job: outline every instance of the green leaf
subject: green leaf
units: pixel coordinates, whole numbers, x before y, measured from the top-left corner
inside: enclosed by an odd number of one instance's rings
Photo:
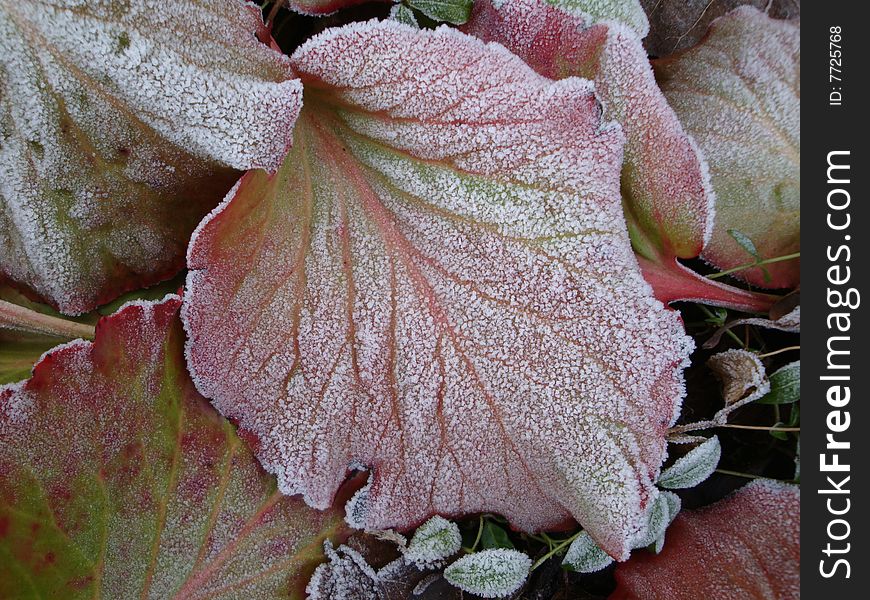
[[[425,15],[438,22],[446,22],[456,25],[463,24],[468,21],[474,0],[408,0],[409,6],[418,10]]]
[[[681,489],[694,487],[708,478],[717,467],[721,454],[721,446],[716,435],[694,448],[669,467],[663,470],[657,484],[668,489]]]
[[[782,367],[769,376],[770,387],[770,391],[759,399],[757,403],[774,405],[789,404],[800,401],[800,361],[795,361]]]
[[[287,150],[291,127],[301,104],[301,85],[294,77],[287,58],[256,38],[264,33],[261,12],[253,4],[218,0],[51,2],[20,0],[0,3],[0,274],[29,288],[66,314],[82,314],[126,292],[170,277],[183,267],[186,244],[196,224],[221,200],[241,170],[277,167]]]
[[[420,27],[412,9],[402,3],[397,3],[391,9],[389,17],[398,22],[417,28]]]
[[[745,246],[728,231],[737,230],[754,242],[755,256],[770,258],[790,255],[800,250],[800,28],[796,23],[771,18],[752,6],[742,6],[713,22],[705,39],[695,48],[654,62],[657,77],[665,95],[684,126],[701,148],[710,166],[710,174],[716,198],[716,216],[712,236],[701,256],[723,271],[746,264]],[[756,267],[736,272],[734,276],[756,285],[777,288],[793,288],[800,282],[799,259],[766,264],[771,280],[767,282],[761,269]]]
[[[195,389],[183,362],[184,333],[177,315],[182,300],[171,295],[161,303],[134,302],[99,323],[95,342],[76,341],[56,347],[35,366],[31,380],[0,388],[0,555],[0,597],[93,598],[186,597],[239,597],[302,598],[305,582],[321,558],[324,539],[345,537],[349,531],[339,510],[316,511],[278,491],[274,477],[265,473],[235,429]]]
[[[567,568],[573,571],[581,573],[590,573],[600,571],[613,563],[613,559],[600,548],[589,535],[586,531],[582,531],[570,545],[562,563]]]
[[[526,580],[532,565],[531,559],[525,554],[515,550],[501,549],[489,549],[462,557],[445,569],[444,576],[448,582],[464,591],[486,598],[499,598],[508,596],[518,590]]]
[[[405,558],[413,562],[421,568],[431,568],[460,550],[462,542],[460,531],[456,524],[439,516],[434,516],[427,521],[416,530],[405,552]]]
[[[484,524],[481,539],[481,544],[484,549],[493,549],[497,548],[514,549],[516,548],[504,529],[498,525],[486,519]]]

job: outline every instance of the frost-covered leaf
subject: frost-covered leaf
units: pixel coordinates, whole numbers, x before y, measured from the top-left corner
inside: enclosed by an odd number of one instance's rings
[[[733,349],[713,355],[706,363],[722,383],[722,393],[726,406],[731,406],[738,403],[742,405],[760,398],[770,390],[770,384],[766,376],[766,369],[756,354],[742,349]]]
[[[765,598],[791,600],[799,599],[800,565],[800,493],[798,487],[767,480],[755,480],[728,498],[704,509],[693,511],[683,511],[668,530],[668,542],[659,555],[643,552],[634,553],[629,561],[618,566],[616,572],[617,590],[610,596],[610,600],[696,600],[704,598]]]
[[[788,404],[796,402],[800,399],[800,361],[796,361],[783,366],[769,376],[770,391],[757,401],[762,404]]]
[[[658,541],[664,539],[665,530],[679,511],[681,504],[680,498],[670,492],[660,492],[653,503],[646,522],[641,528],[633,541],[633,548],[645,548]]]
[[[645,276],[661,301],[696,300],[748,310],[766,310],[774,300],[732,288],[699,276],[680,265],[676,258],[696,258],[710,237],[713,225],[713,196],[706,165],[659,89],[638,34],[627,26],[616,21],[616,14],[603,9],[591,16],[585,12],[592,3],[601,8],[609,2],[558,1],[555,6],[546,0],[478,0],[470,20],[463,30],[487,41],[497,41],[522,58],[539,73],[554,79],[575,75],[594,80],[596,94],[603,106],[604,117],[621,123],[626,136],[625,157],[622,173],[622,191],[629,230]]]
[[[698,43],[703,37],[711,22],[739,6],[750,4],[759,9],[764,10],[772,17],[782,19],[800,18],[800,0],[639,0],[649,16],[650,27],[649,34],[645,40],[645,45],[651,56],[664,57],[676,51],[684,50]]]
[[[590,573],[600,571],[613,563],[613,559],[605,552],[600,548],[586,531],[581,531],[577,538],[570,545],[562,563],[563,565],[572,570],[581,573]]]
[[[699,46],[678,55],[655,63],[656,74],[664,92],[685,127],[695,138],[707,158],[716,195],[716,220],[711,242],[704,248],[703,257],[723,270],[747,264],[746,253],[727,231],[735,228],[750,238],[762,259],[781,257],[797,252],[800,247],[800,29],[795,23],[772,19],[752,7],[742,7],[713,22],[707,36]],[[760,267],[739,271],[733,275],[759,286],[779,288],[794,287],[799,283],[799,260],[789,260],[765,265],[771,280],[766,279]]]
[[[0,388],[0,588],[0,597],[92,598],[179,597],[299,597],[309,575],[322,556],[320,549],[324,537],[346,535],[341,511],[319,512],[278,492],[274,478],[264,473],[233,427],[197,393],[185,370],[183,354],[184,335],[177,313],[182,301],[175,295],[160,303],[133,302],[99,323],[95,342],[78,341],[56,347],[37,364],[29,381]]]
[[[412,9],[404,4],[394,4],[390,11],[389,17],[397,22],[417,28],[419,25]]]
[[[633,31],[639,39],[645,37],[649,29],[649,23],[645,12],[639,0],[544,0],[548,4],[566,12],[581,16],[586,23],[591,24],[605,21],[621,23]]]
[[[518,590],[527,579],[532,563],[531,559],[522,552],[506,549],[488,549],[462,557],[445,569],[444,576],[451,584],[465,591],[484,598],[500,598],[508,596]]]
[[[327,506],[350,465],[372,468],[372,480],[348,509],[352,523],[369,529],[412,528],[433,514],[501,513],[518,529],[529,531],[562,525],[573,516],[615,557],[626,556],[630,537],[653,494],[653,483],[664,456],[666,430],[676,417],[683,392],[681,369],[691,345],[677,316],[652,298],[633,258],[619,203],[619,130],[602,122],[588,83],[574,79],[552,82],[534,73],[511,53],[445,27],[423,32],[388,20],[329,29],[295,51],[292,63],[306,85],[306,101],[294,134],[294,149],[275,177],[249,172],[193,236],[185,308],[189,363],[200,391],[260,437],[259,457],[286,493],[303,493],[311,506]]]
[[[413,562],[421,567],[435,565],[459,551],[462,543],[461,535],[458,526],[454,523],[436,515],[428,520],[416,530],[404,555],[406,559]]]
[[[328,560],[316,568],[305,590],[308,600],[380,600],[378,576],[377,571],[369,565],[363,556],[354,548],[344,545],[335,550],[328,539],[324,544],[324,551]]]
[[[669,489],[682,489],[694,487],[704,481],[715,471],[721,457],[721,447],[718,437],[714,435],[706,441],[691,450],[685,455],[680,458],[672,465],[662,471],[658,484],[662,487]]]
[[[83,313],[121,293],[171,276],[182,267],[186,243],[197,222],[218,202],[238,175],[233,169],[277,168],[289,144],[291,129],[301,102],[301,86],[293,77],[286,58],[255,39],[264,27],[257,7],[230,0],[160,2],[156,0],[72,2],[25,0],[0,0],[0,273],[38,293],[66,313]]]
[[[455,24],[464,24],[468,19],[472,9],[473,0],[408,0],[409,5],[437,22],[445,22]]]

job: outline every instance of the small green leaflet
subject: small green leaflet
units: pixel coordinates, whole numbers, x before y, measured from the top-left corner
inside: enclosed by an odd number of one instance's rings
[[[728,229],[727,232],[746,252],[756,259],[760,259],[760,255],[759,255],[755,245],[749,237],[737,229]]]
[[[708,478],[716,468],[721,456],[721,447],[718,437],[714,435],[679,459],[671,466],[663,470],[658,481],[659,486],[669,489],[682,489],[694,487]]]
[[[794,403],[800,399],[800,361],[795,361],[784,366],[769,376],[770,386],[770,390],[767,394],[760,398],[757,402],[761,404],[770,404],[777,405]]]
[[[569,547],[562,564],[568,569],[581,573],[591,573],[599,571],[613,563],[613,559],[600,548],[586,531],[582,531]]]
[[[514,545],[508,536],[507,532],[500,526],[488,520],[484,522],[481,538],[481,544],[484,549],[494,549],[498,548],[515,549]]]
[[[463,24],[467,22],[470,16],[473,2],[472,0],[408,0],[408,5],[434,20],[438,22],[445,22],[457,25]]]
[[[461,547],[461,535],[456,524],[439,516],[434,516],[417,529],[405,553],[405,558],[421,568],[432,567],[459,551]]]
[[[391,19],[396,21],[419,29],[419,25],[412,9],[404,4],[400,3],[394,5],[391,9],[389,16]]]
[[[528,577],[532,564],[531,559],[525,554],[515,550],[503,549],[491,549],[464,556],[445,569],[444,576],[448,582],[464,591],[486,598],[499,598],[507,596],[518,590]]]

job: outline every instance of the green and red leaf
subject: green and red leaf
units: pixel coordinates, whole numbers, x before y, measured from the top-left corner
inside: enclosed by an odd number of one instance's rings
[[[665,455],[665,431],[677,416],[683,392],[681,368],[691,346],[677,315],[655,300],[636,265],[623,219],[619,191],[622,137],[617,126],[603,122],[589,83],[572,78],[552,83],[507,51],[447,28],[423,32],[394,22],[372,22],[328,30],[295,51],[292,64],[305,85],[305,104],[294,132],[295,146],[277,174],[248,173],[193,235],[184,318],[189,335],[188,358],[197,386],[223,412],[259,436],[258,456],[287,494],[302,493],[312,506],[328,507],[349,466],[371,469],[371,484],[357,495],[348,510],[354,524],[370,528],[411,528],[435,513],[451,516],[490,511],[506,515],[514,527],[529,531],[559,526],[576,517],[609,553],[623,559],[655,490],[653,485]]]
[[[761,259],[784,257],[800,250],[800,29],[794,22],[773,19],[751,7],[742,7],[713,22],[705,39],[696,47],[655,63],[656,76],[666,96],[686,129],[694,136],[709,162],[712,182],[716,193],[716,218],[712,238],[702,254],[703,258],[723,270],[754,262],[753,258],[731,232],[735,231],[751,241]],[[799,260],[789,260],[735,272],[734,276],[761,287],[795,288],[800,282]]]
[[[645,276],[661,301],[693,300],[747,310],[764,311],[775,300],[707,280],[682,266],[677,260],[698,257],[713,231],[714,199],[706,164],[659,88],[637,30],[626,25],[616,3],[575,0],[556,2],[545,0],[478,1],[464,30],[486,41],[498,41],[540,73],[554,79],[580,75],[594,82],[596,95],[603,105],[605,118],[618,121],[627,135],[621,185],[625,214],[634,247]]]
[[[291,129],[301,103],[301,85],[293,76],[286,57],[257,40],[256,35],[267,38],[258,8],[235,0],[115,2],[107,0],[79,3],[0,0],[0,272],[68,314],[84,313],[126,291],[169,278],[182,267],[186,243],[195,225],[224,195],[242,170],[257,168],[276,169],[289,146]]]
[[[144,597],[181,598],[250,597],[301,598],[308,577],[322,558],[322,542],[328,538],[341,540],[347,532],[340,510],[316,511],[278,492],[274,478],[264,473],[231,424],[220,416],[196,391],[186,371],[183,354],[184,335],[178,315],[181,299],[170,295],[162,303],[134,302],[99,322],[95,342],[75,341],[46,352],[27,381],[0,388],[0,559],[0,597],[117,598]]]

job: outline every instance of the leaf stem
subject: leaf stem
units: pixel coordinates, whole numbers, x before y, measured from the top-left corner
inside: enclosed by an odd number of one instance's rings
[[[710,279],[717,279],[736,272],[769,264],[795,259],[800,257],[800,252],[796,252],[791,254],[752,262],[719,272],[707,275],[706,277]]]
[[[548,552],[536,561],[531,567],[530,572],[534,571],[538,567],[571,543],[578,537],[583,530],[580,530],[568,538],[559,542]]]
[[[0,328],[7,328],[64,338],[73,339],[77,338],[94,339],[95,331],[93,326],[72,321],[38,312],[0,299]]]
[[[758,355],[759,359],[765,358],[779,354],[785,352],[795,350],[800,350],[800,346],[798,345],[796,346],[791,346],[783,348],[770,352],[763,354]]]
[[[722,424],[717,427],[722,427],[740,429],[753,430],[768,431],[791,432],[800,432],[800,428],[798,427],[755,426],[732,424]]]

